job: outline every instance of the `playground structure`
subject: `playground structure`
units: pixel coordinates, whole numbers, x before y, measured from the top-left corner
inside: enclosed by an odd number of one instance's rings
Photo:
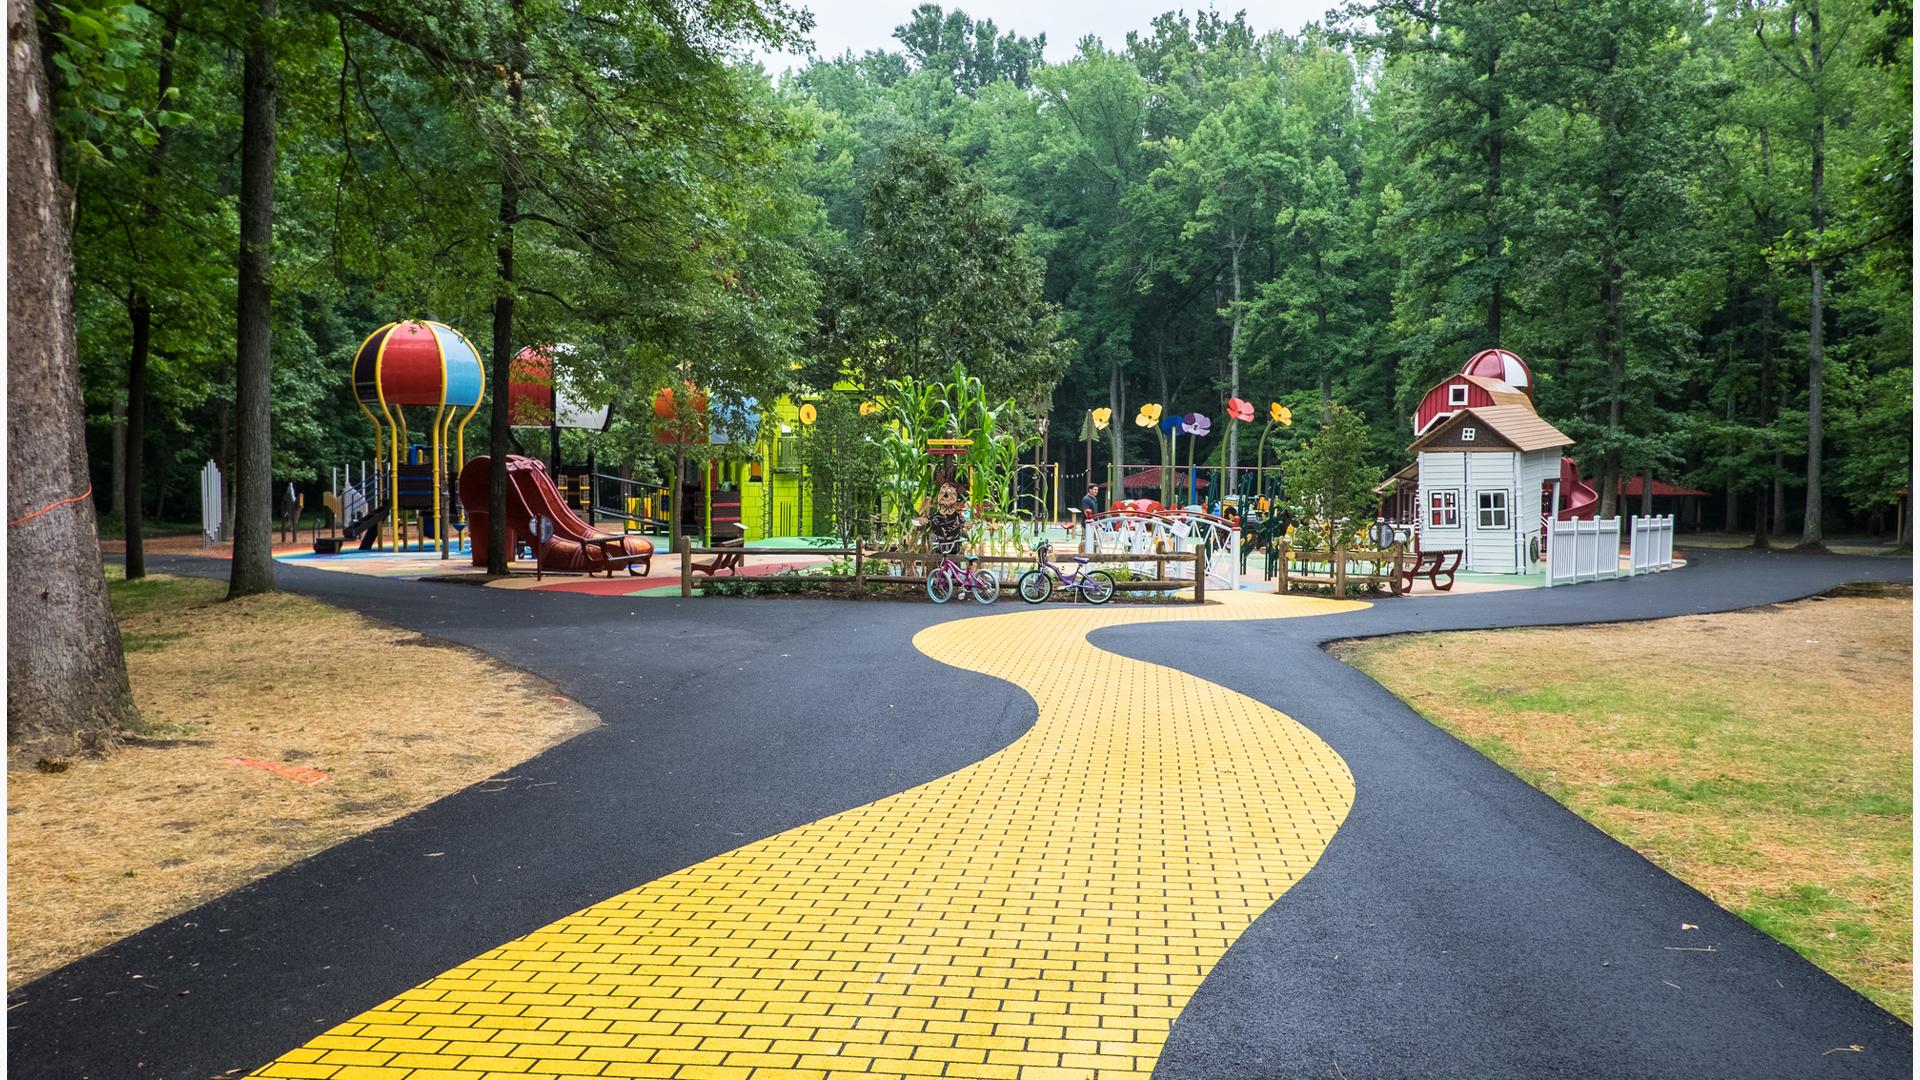
[[[451,437],[454,463],[464,463],[464,434],[485,393],[485,370],[473,345],[456,330],[442,323],[417,320],[385,324],[367,337],[356,353],[351,372],[356,401],[373,425],[381,485],[358,493],[370,506],[368,513],[350,521],[349,535],[376,530],[361,547],[377,545],[377,529],[388,529],[391,551],[404,550],[409,516],[424,547],[428,520],[442,559],[449,557],[447,535],[450,516],[447,453]],[[427,446],[412,446],[405,410],[409,407],[434,408]]]
[[[1407,449],[1416,459],[1375,490],[1381,497],[1380,517],[1400,531],[1416,560],[1443,553],[1461,568],[1482,573],[1526,574],[1544,566],[1555,522],[1593,519],[1599,494],[1580,477],[1574,461],[1564,452],[1573,442],[1534,411],[1532,378],[1524,360],[1507,350],[1487,349],[1471,356],[1457,373],[1437,383],[1423,397],[1410,420],[1416,439]]]
[[[647,576],[655,548],[647,539],[626,534],[600,532],[581,519],[562,497],[543,463],[528,457],[509,455],[506,461],[508,484],[506,494],[506,541],[510,554],[523,542],[533,549],[538,570],[571,573],[611,572],[624,567],[630,575]],[[467,507],[472,531],[472,565],[485,566],[490,552],[489,490],[492,458],[483,454],[466,463],[459,477],[460,498]]]

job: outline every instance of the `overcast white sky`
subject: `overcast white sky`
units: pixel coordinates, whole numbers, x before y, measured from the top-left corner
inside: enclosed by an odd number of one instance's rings
[[[1168,10],[1183,9],[1190,13],[1210,7],[1229,15],[1244,8],[1252,24],[1262,30],[1297,31],[1310,22],[1323,21],[1327,8],[1339,5],[1337,0],[1255,0],[1239,3],[1197,4],[1175,0],[935,0],[949,11],[957,7],[975,19],[991,19],[1002,32],[1013,32],[1027,38],[1045,32],[1047,60],[1060,63],[1074,55],[1079,38],[1089,33],[1101,38],[1109,48],[1122,49],[1128,30],[1146,30],[1152,18]],[[871,49],[897,49],[892,28],[905,22],[920,0],[803,0],[801,5],[815,14],[812,37],[817,54],[834,57],[851,48],[857,55]],[[770,54],[762,58],[772,75],[802,64],[805,58],[784,54]]]

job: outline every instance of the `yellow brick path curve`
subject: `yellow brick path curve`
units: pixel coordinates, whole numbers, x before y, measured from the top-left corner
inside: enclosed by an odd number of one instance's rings
[[[339,1080],[570,1076],[721,1078],[926,1076],[1018,1078],[1143,1077],[1151,1072],[1174,1019],[1231,942],[1311,868],[1349,811],[1355,789],[1347,765],[1310,731],[1263,704],[1182,671],[1120,657],[1087,643],[1090,631],[1128,623],[1271,618],[1329,613],[1359,604],[1232,593],[1204,608],[1075,605],[948,621],[919,632],[913,644],[933,659],[1009,681],[1035,697],[1039,716],[1028,733],[993,756],[922,786],[739,848],[604,901],[472,960],[335,1028],[255,1075]],[[963,724],[970,713],[964,693],[938,702]]]

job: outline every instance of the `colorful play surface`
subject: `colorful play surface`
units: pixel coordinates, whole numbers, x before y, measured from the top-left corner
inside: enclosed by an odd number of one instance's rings
[[[417,580],[470,578],[486,587],[608,596],[677,596],[679,592],[680,556],[666,549],[666,537],[649,537],[658,547],[646,577],[619,572],[612,577],[548,572],[537,577],[531,561],[510,562],[511,578],[485,581],[484,568],[473,566],[466,551],[453,551],[443,560],[437,551],[363,552],[352,549],[333,555],[317,555],[307,546],[277,548],[275,558],[291,565],[379,577]],[[1492,574],[1458,571],[1451,591],[1434,590],[1425,577],[1419,577],[1406,599],[1540,588],[1545,587],[1545,572],[1526,574]],[[749,558],[737,576],[763,577],[825,565],[832,557],[825,555],[789,555]],[[748,541],[747,548],[837,548],[838,540],[819,537],[774,537]],[[1271,593],[1275,583],[1263,577],[1264,555],[1254,551],[1247,560],[1238,592]],[[1069,558],[1078,540],[1057,526],[1044,533]],[[1621,554],[1622,577],[1629,566],[1628,555]]]
[[[513,577],[486,581],[484,567],[473,566],[468,552],[452,550],[444,560],[437,551],[407,550],[398,552],[350,550],[331,555],[314,554],[310,549],[276,552],[276,558],[290,565],[386,578],[452,580],[472,577],[473,583],[498,588],[611,596],[679,595],[680,556],[664,549],[666,537],[650,537],[658,548],[645,577],[617,571],[612,577],[547,572],[538,576],[531,561],[514,561],[509,564]],[[824,554],[770,557],[749,560],[740,571],[740,576],[757,577],[822,565],[830,559]],[[834,545],[831,539],[789,537],[750,542],[749,547],[794,547]]]
[[[262,1069],[257,1077],[480,1080],[493,1075],[637,1076],[755,1080],[788,1077],[935,1075],[984,1078],[1148,1077],[1179,1013],[1234,941],[1314,866],[1349,812],[1356,792],[1348,765],[1311,731],[1261,702],[1173,668],[1122,657],[1091,644],[1090,632],[1129,623],[1290,618],[1357,610],[1351,603],[1238,592],[1208,606],[1027,609],[936,624],[918,633],[913,645],[934,660],[1008,681],[1031,694],[1039,710],[1032,728],[1004,750],[936,781],[753,843],[631,889],[493,949],[334,1028]]]

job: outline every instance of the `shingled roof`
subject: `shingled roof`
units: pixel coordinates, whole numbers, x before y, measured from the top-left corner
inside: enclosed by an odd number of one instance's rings
[[[1517,449],[1524,452],[1547,449],[1573,444],[1573,440],[1539,417],[1530,406],[1512,405],[1496,405],[1487,407],[1462,408],[1429,430],[1408,447],[1409,452],[1417,452],[1469,418],[1489,428]]]
[[[1503,405],[1519,405],[1533,411],[1533,403],[1526,393],[1500,380],[1488,377],[1465,374],[1462,378],[1488,392],[1496,406]]]

